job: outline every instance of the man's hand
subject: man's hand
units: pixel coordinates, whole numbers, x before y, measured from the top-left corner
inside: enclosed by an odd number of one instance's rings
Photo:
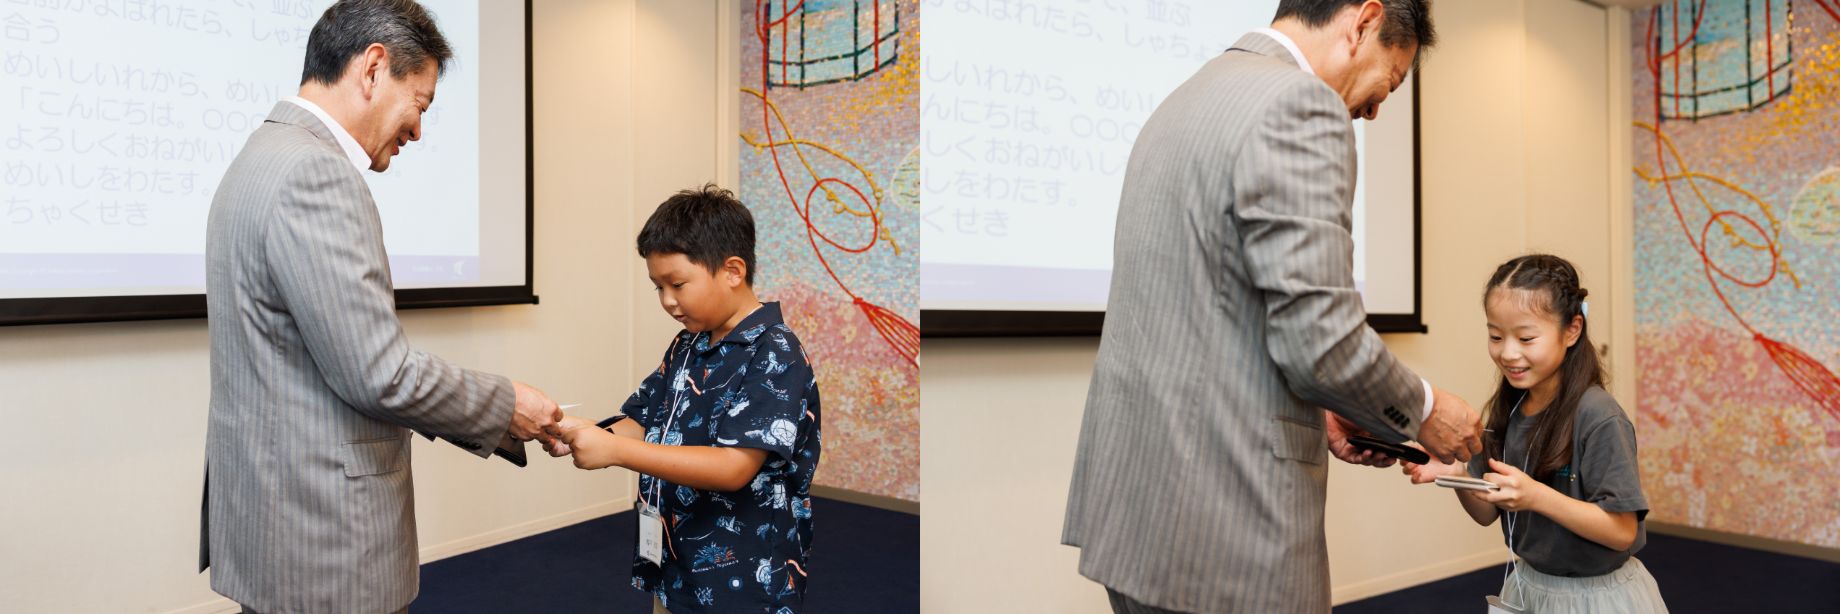
[[[1325,410],[1325,428],[1329,449],[1335,457],[1350,464],[1365,465],[1383,468],[1392,466],[1396,459],[1385,454],[1357,448],[1346,441],[1350,436],[1371,436],[1368,432],[1331,411]]]
[[[1459,397],[1440,388],[1433,388],[1433,409],[1421,426],[1416,438],[1426,452],[1439,462],[1448,464],[1457,461],[1468,461],[1473,455],[1481,452],[1482,444],[1479,435],[1480,416],[1469,404]]]
[[[516,394],[515,409],[509,430],[514,438],[521,441],[540,440],[547,449],[553,445],[553,439],[561,433],[556,424],[563,416],[561,408],[542,392],[521,382],[513,382]]]

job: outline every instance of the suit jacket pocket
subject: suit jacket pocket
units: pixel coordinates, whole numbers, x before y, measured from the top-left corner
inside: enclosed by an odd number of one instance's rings
[[[1325,436],[1323,427],[1289,418],[1279,417],[1273,418],[1271,436],[1273,454],[1280,458],[1296,460],[1314,464],[1321,464],[1325,462],[1327,453]]]
[[[349,477],[355,477],[384,474],[400,471],[406,467],[405,440],[400,436],[342,443],[342,450],[345,474]]]

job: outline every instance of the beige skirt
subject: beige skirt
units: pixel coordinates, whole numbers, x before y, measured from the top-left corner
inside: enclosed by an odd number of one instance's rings
[[[1632,558],[1618,569],[1602,575],[1585,577],[1564,577],[1545,574],[1525,564],[1517,564],[1504,584],[1500,597],[1503,602],[1530,614],[1665,614],[1667,610],[1655,580],[1638,559]]]

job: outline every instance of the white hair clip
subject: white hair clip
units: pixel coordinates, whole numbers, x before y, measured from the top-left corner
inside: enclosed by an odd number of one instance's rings
[[[1588,318],[1588,314],[1589,308],[1588,301],[1581,301],[1580,308],[1582,316]]]

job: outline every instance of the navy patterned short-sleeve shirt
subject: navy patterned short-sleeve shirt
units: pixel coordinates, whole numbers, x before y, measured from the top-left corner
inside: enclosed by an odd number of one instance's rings
[[[665,525],[667,543],[663,568],[634,555],[633,586],[654,594],[673,612],[756,612],[793,614],[801,610],[812,524],[810,487],[820,454],[820,398],[813,371],[797,337],[783,321],[778,303],[764,303],[717,343],[706,333],[679,332],[659,365],[621,409],[644,429],[646,441],[671,445],[757,448],[769,452],[754,480],[735,492],[704,491],[640,475],[640,496],[658,507]]]

